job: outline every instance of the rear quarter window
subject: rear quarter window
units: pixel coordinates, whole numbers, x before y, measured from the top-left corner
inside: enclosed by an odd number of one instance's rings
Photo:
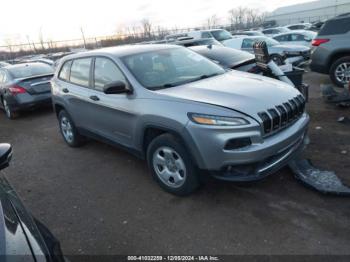
[[[72,62],[73,61],[68,61],[66,62],[65,62],[63,66],[61,68],[59,75],[59,79],[66,81],[69,81],[70,69]]]
[[[350,18],[344,18],[342,19],[330,20],[326,22],[319,32],[318,36],[327,35],[331,35],[344,34],[350,31]]]

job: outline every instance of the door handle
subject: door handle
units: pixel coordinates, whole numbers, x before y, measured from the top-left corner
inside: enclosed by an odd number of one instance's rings
[[[100,100],[98,96],[92,95],[94,96],[90,96],[89,98],[94,101],[99,101]]]
[[[62,91],[62,92],[67,93],[69,93],[69,90],[67,88],[63,88]]]

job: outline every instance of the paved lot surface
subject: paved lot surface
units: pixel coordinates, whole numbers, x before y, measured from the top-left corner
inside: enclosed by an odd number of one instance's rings
[[[81,149],[72,149],[65,145],[58,131],[57,122],[52,110],[42,110],[29,113],[14,121],[8,121],[0,111],[0,141],[13,143],[14,149],[14,157],[11,167],[6,170],[6,175],[33,214],[47,225],[60,240],[65,254],[204,254],[350,254],[350,202],[348,198],[324,196],[308,189],[298,183],[287,168],[261,182],[248,185],[242,185],[212,181],[192,196],[185,198],[179,198],[163,192],[152,179],[145,163],[118,149],[96,142],[91,142]],[[305,154],[319,167],[335,170],[344,181],[350,184],[350,127],[335,122],[338,116],[349,115],[350,110],[340,110],[322,102],[319,92],[319,84],[328,78],[311,73],[306,75],[306,80],[311,86],[311,99],[308,107],[312,118],[310,129],[311,144]],[[323,128],[316,130],[316,125]],[[342,154],[343,149],[349,153]]]

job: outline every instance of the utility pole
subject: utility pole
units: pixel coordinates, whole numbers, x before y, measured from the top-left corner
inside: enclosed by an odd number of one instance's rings
[[[85,50],[86,48],[86,41],[83,29],[83,27],[80,27],[80,29],[82,34],[84,45]]]

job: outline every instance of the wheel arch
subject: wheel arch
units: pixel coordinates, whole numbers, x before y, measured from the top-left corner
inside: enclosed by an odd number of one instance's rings
[[[331,68],[334,62],[343,57],[350,56],[350,49],[342,49],[340,50],[339,50],[331,55],[327,64],[328,68],[327,69],[330,74],[330,72]]]
[[[166,133],[174,135],[177,138],[182,142],[185,148],[189,151],[192,158],[194,160],[197,167],[203,167],[203,161],[200,155],[199,151],[189,133],[183,127],[181,131],[169,127],[151,124],[144,126],[143,130],[142,141],[141,139],[142,154],[145,159],[147,154],[147,149],[150,143],[157,137],[161,135]]]

